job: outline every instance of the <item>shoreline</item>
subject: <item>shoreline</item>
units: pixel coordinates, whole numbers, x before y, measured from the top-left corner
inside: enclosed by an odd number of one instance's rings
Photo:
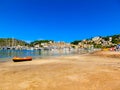
[[[33,60],[43,59],[54,58],[64,56],[70,56],[79,55],[88,54],[90,52],[85,53],[87,52],[78,52],[74,54],[70,53],[72,54],[62,54],[54,55],[42,56],[32,56],[33,58]],[[9,58],[0,58],[0,63],[11,62],[12,61],[12,57],[7,57]]]

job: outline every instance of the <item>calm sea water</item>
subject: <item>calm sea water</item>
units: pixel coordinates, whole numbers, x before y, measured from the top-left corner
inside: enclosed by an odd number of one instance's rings
[[[80,54],[85,53],[88,51],[86,50],[78,50],[80,51],[76,50],[69,51],[63,50],[56,50],[52,51],[46,50],[0,50],[0,61],[5,61],[14,57],[15,56],[24,57],[28,56],[32,56],[33,58],[40,57],[56,56],[67,55],[76,54]]]

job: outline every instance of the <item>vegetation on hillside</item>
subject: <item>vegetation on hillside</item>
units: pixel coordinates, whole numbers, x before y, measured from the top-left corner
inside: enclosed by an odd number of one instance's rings
[[[99,48],[109,47],[113,47],[115,45],[120,44],[120,34],[116,35],[108,36],[101,37],[103,36],[98,36],[103,39],[98,42],[102,42],[100,43],[96,43],[96,42],[92,40],[92,38],[84,40],[76,40],[70,43],[76,45],[77,45],[81,42],[83,44],[95,45],[94,46],[94,47]],[[32,42],[29,44],[26,42],[22,40],[15,39],[11,38],[0,38],[0,46],[18,46],[16,45],[27,46],[25,45],[29,46],[33,46],[38,44],[41,45],[42,43],[46,43],[55,42],[52,40],[36,40]],[[108,42],[109,42],[113,43],[109,45],[104,46],[106,45],[103,45],[103,41]],[[111,41],[110,40],[110,38],[112,38]]]
[[[46,43],[55,42],[52,40],[37,40],[32,42],[31,41],[30,46],[38,45],[37,44],[41,45],[41,43]]]
[[[103,39],[107,40],[105,41],[109,40],[110,37],[112,37],[112,41],[111,42],[115,44],[120,44],[120,34],[116,35],[103,37]]]
[[[19,45],[23,46],[30,45],[26,42],[21,40],[10,38],[0,38],[0,46],[15,46]]]
[[[78,45],[80,41],[81,42],[83,40],[76,40],[72,42],[71,43],[71,44]]]
[[[101,48],[106,47],[104,48],[109,47],[113,47],[115,45],[120,44],[120,34],[116,35],[106,36],[103,37],[101,36],[98,36],[103,39],[101,40],[102,43],[100,44],[96,44],[92,39],[91,37],[91,39],[87,39],[86,41],[87,43],[86,44],[94,45],[95,48]],[[103,46],[102,44],[103,42],[102,40],[106,41],[109,41],[110,39],[111,38],[113,39],[110,41],[112,44],[113,45],[109,45]],[[81,42],[84,43],[84,41],[80,40],[76,40],[70,43],[76,45],[77,45]]]

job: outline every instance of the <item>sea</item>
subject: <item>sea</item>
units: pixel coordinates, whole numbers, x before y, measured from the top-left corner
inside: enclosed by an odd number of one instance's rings
[[[0,50],[0,62],[5,62],[6,61],[13,60],[11,59],[15,56],[21,57],[32,56],[34,58],[41,58],[53,56],[64,56],[68,55],[81,54],[87,53],[93,50],[82,49],[80,50],[73,49],[75,50]]]

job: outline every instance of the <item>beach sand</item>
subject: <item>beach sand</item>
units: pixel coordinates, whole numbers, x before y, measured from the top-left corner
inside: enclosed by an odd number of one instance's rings
[[[32,61],[26,62],[15,62],[17,63],[12,62],[12,59],[10,62],[0,63],[0,90],[120,90],[120,52],[102,51],[101,51],[89,54],[78,55],[66,56],[53,57],[40,59],[33,59]]]

